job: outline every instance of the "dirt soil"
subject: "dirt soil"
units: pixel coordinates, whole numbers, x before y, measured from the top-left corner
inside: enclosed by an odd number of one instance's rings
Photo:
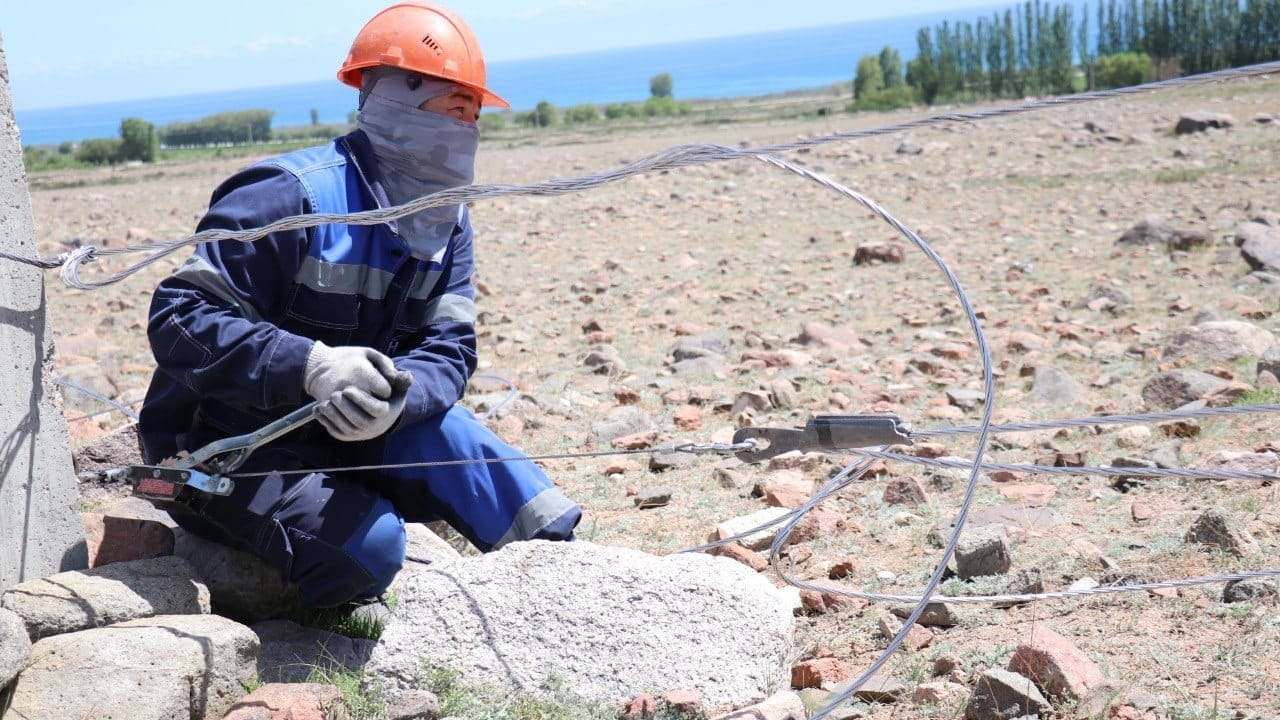
[[[896,413],[918,430],[975,422],[982,406],[961,392],[982,389],[976,341],[940,271],[890,227],[828,189],[755,161],[739,160],[643,176],[562,198],[503,198],[475,204],[482,374],[466,401],[482,412],[516,394],[487,418],[499,433],[534,456],[610,451],[597,426],[624,404],[645,414],[658,430],[651,442],[728,442],[739,426],[798,427],[814,414]],[[1258,388],[1257,353],[1235,360],[1165,358],[1169,337],[1199,318],[1243,321],[1277,333],[1280,286],[1252,273],[1232,240],[1242,221],[1277,217],[1280,80],[1263,79],[1157,93],[899,135],[825,144],[785,157],[864,192],[922,235],[954,270],[982,319],[996,367],[995,415],[1001,422],[1151,411],[1141,392],[1152,376],[1176,366],[1203,370]],[[1149,701],[1124,710],[1135,716],[1186,718],[1274,717],[1280,713],[1280,619],[1274,598],[1227,604],[1218,582],[1172,590],[1050,600],[1006,608],[965,604],[960,626],[931,629],[927,646],[895,654],[883,672],[910,688],[934,678],[938,659],[955,661],[955,680],[1004,664],[1035,627],[1048,627],[1067,637],[1112,679]],[[1047,591],[1081,582],[1159,581],[1275,568],[1280,531],[1276,484],[1160,478],[1121,492],[1104,476],[1071,477],[1017,473],[982,477],[973,510],[1002,506],[1053,511],[1009,524],[1012,566],[1008,574],[943,586],[952,595],[1018,590],[1011,578],[1038,575]],[[758,489],[785,471],[708,454],[653,470],[648,455],[548,459],[547,470],[584,507],[583,538],[663,554],[702,543],[720,522],[766,508]],[[929,533],[957,513],[967,477],[892,462],[824,504],[840,526],[788,551],[788,570],[803,579],[826,579],[836,562],[851,560],[842,588],[907,595],[919,592],[941,556]],[[248,161],[243,158],[33,176],[32,196],[42,255],[87,243],[109,248],[187,236],[219,180]],[[515,135],[481,144],[478,181],[521,184],[610,170],[649,153],[691,141],[756,146],[906,120],[920,111],[669,126],[596,135]],[[68,379],[137,408],[153,366],[145,339],[146,311],[155,281],[186,259],[186,250],[119,284],[91,293],[70,290],[48,276],[59,371]],[[1187,467],[1227,452],[1274,448],[1276,417],[1262,414],[1204,420],[1194,437],[1170,438],[1158,425],[1099,426],[1016,434],[994,444],[988,459],[1026,464],[1075,453],[1088,465],[1106,465],[1117,457],[1166,458]],[[878,626],[889,605],[858,602],[800,616],[797,660],[834,657],[847,672],[861,673],[888,643]],[[1209,245],[1172,253],[1166,245],[1117,245],[1122,232],[1148,217],[1209,232]],[[1218,505],[1256,542],[1237,555],[1184,539],[1197,517]],[[125,422],[119,413],[79,419],[103,406],[67,390],[67,413],[76,445]],[[710,336],[728,350],[698,373],[674,372],[671,351],[678,341]],[[854,706],[868,717],[958,717],[957,704],[919,705],[904,701]],[[1180,114],[1198,109],[1233,115],[1230,129],[1178,136],[1171,131]],[[810,492],[850,459],[825,455],[797,464],[801,483]],[[915,506],[886,502],[885,488],[906,476],[920,481],[925,501]],[[902,262],[854,263],[860,245],[903,244]],[[1053,367],[1073,380],[1065,399],[1047,400],[1036,373]],[[936,439],[926,453],[972,457],[973,436]],[[661,487],[673,491],[665,505],[640,510],[632,496]],[[827,345],[802,340],[811,322],[831,328]],[[87,272],[120,268],[136,257],[102,261]]]

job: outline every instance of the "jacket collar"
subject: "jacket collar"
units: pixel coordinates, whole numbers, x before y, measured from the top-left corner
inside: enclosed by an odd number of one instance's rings
[[[335,140],[339,148],[343,149],[353,165],[361,184],[362,196],[372,199],[371,208],[381,209],[392,206],[380,178],[378,166],[373,153],[372,145],[367,136],[362,130],[357,129]],[[396,221],[388,219],[385,223],[400,242],[404,242],[400,237]]]

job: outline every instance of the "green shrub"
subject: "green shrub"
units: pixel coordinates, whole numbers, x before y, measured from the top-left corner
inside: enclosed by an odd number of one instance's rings
[[[481,133],[490,133],[503,130],[506,126],[506,119],[503,114],[494,112],[481,114],[478,123]]]
[[[865,55],[859,60],[853,85],[853,92],[855,99],[861,99],[882,92],[885,86],[883,70],[878,55]]]
[[[154,162],[158,146],[158,138],[154,125],[139,118],[126,118],[121,121],[120,134],[121,139],[120,158],[125,161],[134,160],[145,162]]]
[[[654,96],[645,101],[643,105],[643,115],[647,117],[667,117],[688,114],[693,109],[689,103],[677,103],[672,97],[658,97]]]
[[[912,88],[905,86],[898,86],[861,96],[849,106],[849,110],[861,110],[882,111],[911,106],[916,100],[916,95]]]
[[[564,121],[571,124],[590,123],[599,121],[601,117],[600,109],[594,104],[588,103],[583,103],[567,109],[564,114]]]
[[[614,119],[637,118],[643,115],[641,108],[637,103],[609,103],[604,108],[604,116],[608,119]]]
[[[1099,57],[1096,61],[1094,71],[1095,85],[1101,89],[1134,86],[1146,82],[1154,77],[1154,67],[1150,58],[1146,53],[1127,52]]]
[[[113,164],[120,162],[123,142],[120,138],[98,138],[82,141],[75,154],[76,161],[96,165]]]
[[[668,73],[661,73],[650,78],[650,89],[652,97],[663,98],[669,98],[673,97],[673,88],[674,82],[672,76]]]

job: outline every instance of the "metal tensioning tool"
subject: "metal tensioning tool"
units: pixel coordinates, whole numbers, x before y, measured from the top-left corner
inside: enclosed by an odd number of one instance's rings
[[[179,512],[199,511],[212,497],[230,495],[236,484],[226,475],[239,467],[254,450],[300,427],[313,419],[317,402],[311,402],[251,433],[217,440],[163,465],[133,465],[124,469],[121,478],[131,484],[133,495],[148,500],[162,509]]]
[[[911,429],[895,415],[819,415],[811,418],[803,429],[790,429],[763,427],[748,427],[737,429],[733,438],[734,445],[759,440],[767,441],[768,445],[740,450],[735,453],[736,458],[748,463],[760,462],[790,451],[836,451],[847,449],[894,445],[912,445]]]

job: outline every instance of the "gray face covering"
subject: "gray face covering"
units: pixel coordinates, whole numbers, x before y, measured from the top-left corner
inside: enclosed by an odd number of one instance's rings
[[[366,79],[357,125],[370,139],[382,182],[391,203],[398,205],[435,192],[472,183],[479,133],[476,124],[417,108],[423,101],[452,92],[456,86],[452,83],[413,75],[396,70],[381,70]],[[414,257],[427,260],[440,258],[460,214],[457,204],[423,210],[397,222],[399,231]]]

